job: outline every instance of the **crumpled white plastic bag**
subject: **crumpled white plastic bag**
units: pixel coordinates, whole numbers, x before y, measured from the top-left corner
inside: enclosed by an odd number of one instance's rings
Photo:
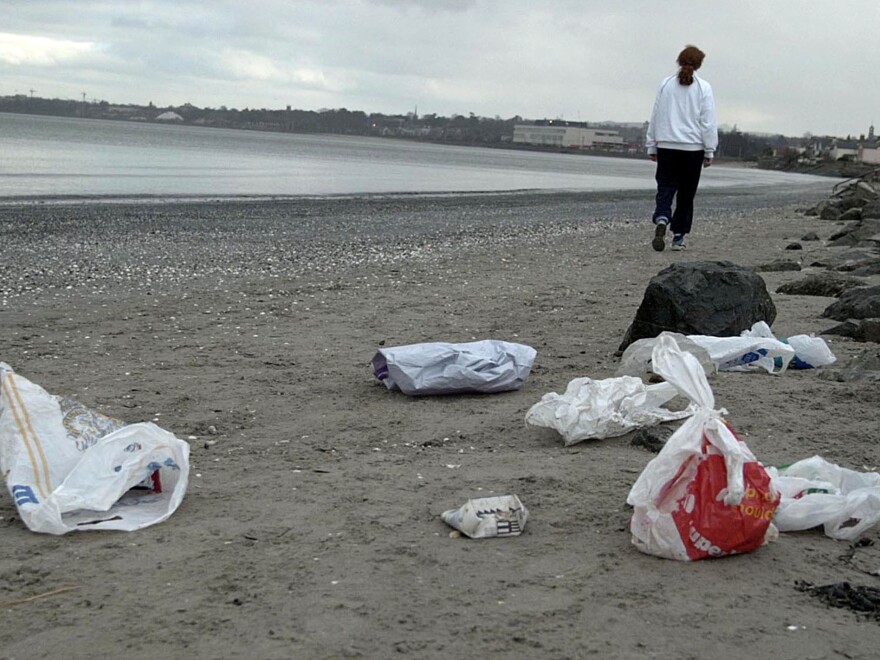
[[[390,390],[399,390],[408,395],[431,395],[461,393],[495,393],[519,389],[530,371],[537,353],[535,349],[526,345],[496,340],[483,340],[469,343],[450,343],[440,342],[415,344],[380,349],[371,361],[374,374]]]
[[[166,520],[180,505],[187,488],[189,445],[152,423],[126,424],[100,414],[68,399],[51,395],[42,388],[14,372],[8,365],[0,362],[0,469],[23,522],[33,531],[59,535],[76,530],[135,530]]]
[[[824,339],[806,334],[795,335],[782,339],[776,338],[766,322],[758,321],[750,329],[743,331],[739,337],[715,337],[689,334],[688,338],[707,350],[712,360],[720,371],[744,371],[762,368],[772,374],[783,374],[789,366],[797,369],[822,367],[834,363],[836,359]]]
[[[836,358],[823,338],[810,334],[798,334],[777,340],[794,348],[795,354],[788,366],[795,369],[816,368],[829,365],[835,362]],[[741,337],[776,339],[769,326],[765,321],[759,321],[754,324],[751,329],[742,332]]]
[[[745,331],[738,337],[719,337],[700,335],[688,335],[689,339],[708,351],[710,358],[717,366],[719,371],[748,371],[761,368],[772,374],[783,374],[795,356],[795,349],[772,336],[766,323],[759,322],[750,329]],[[760,331],[761,326],[767,329],[769,336]]]
[[[853,541],[880,522],[880,475],[876,472],[860,472],[841,467],[829,462],[820,456],[814,456],[782,468],[767,468],[775,486],[782,494],[782,500],[774,518],[774,524],[783,532],[805,530],[822,525],[827,536],[840,540]]]
[[[623,376],[596,381],[587,377],[572,379],[563,395],[553,392],[544,395],[541,400],[530,408],[525,417],[526,423],[533,426],[555,429],[561,434],[567,446],[589,439],[599,439],[623,435],[634,429],[652,426],[662,422],[682,419],[693,414],[693,407],[680,411],[671,411],[661,406],[679,394],[674,387],[666,383],[646,386],[640,378],[629,376]]]
[[[657,342],[657,337],[640,339],[634,342],[627,347],[621,356],[620,365],[616,373],[617,376],[626,376],[642,377],[653,372],[651,366],[653,349]],[[707,350],[683,334],[668,331],[664,331],[658,336],[668,336],[672,338],[680,349],[694,355],[699,361],[707,375],[713,374],[717,369]]]

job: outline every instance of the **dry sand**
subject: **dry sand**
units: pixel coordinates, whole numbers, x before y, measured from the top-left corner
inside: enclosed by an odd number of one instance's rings
[[[807,263],[830,250],[820,241],[786,253],[784,246],[811,230],[825,239],[839,227],[795,210],[828,194],[832,183],[812,190],[701,191],[691,247],[682,254],[650,250],[649,195],[543,194],[179,203],[9,205],[0,209],[0,358],[40,385],[130,422],[152,420],[192,442],[191,486],[181,508],[168,522],[134,533],[83,532],[57,538],[28,532],[18,519],[10,497],[0,498],[4,555],[0,562],[0,602],[26,598],[71,585],[78,588],[0,609],[1,658],[465,658],[877,658],[880,624],[847,610],[832,609],[794,588],[796,580],[877,585],[880,549],[835,542],[816,530],[788,535],[750,555],[690,564],[641,555],[629,542],[627,491],[653,454],[624,437],[564,447],[555,433],[525,428],[522,416],[546,391],[562,391],[571,378],[613,376],[616,350],[650,278],[673,261],[726,259],[748,267],[789,256]],[[718,404],[728,409],[730,422],[765,464],[782,464],[817,454],[856,470],[879,465],[880,395],[877,385],[822,381],[817,371],[790,371],[783,375],[724,373],[711,378]],[[521,391],[501,395],[412,398],[389,392],[373,379],[367,366],[377,347],[436,340],[465,341],[493,337],[530,344],[539,351],[534,370]],[[532,513],[522,537],[478,541],[452,537],[438,514],[474,496],[517,493]],[[777,335],[822,331],[833,324],[819,316],[832,299],[775,295]],[[848,338],[827,338],[842,363],[862,348]],[[801,273],[764,273],[770,292]]]

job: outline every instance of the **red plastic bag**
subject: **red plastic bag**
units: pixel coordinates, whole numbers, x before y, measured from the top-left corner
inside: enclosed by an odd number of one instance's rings
[[[781,497],[771,488],[769,475],[758,462],[746,462],[743,467],[745,493],[739,505],[728,505],[717,499],[718,494],[727,487],[727,477],[724,459],[720,454],[712,452],[699,457],[695,456],[687,460],[696,463],[696,473],[684,486],[684,495],[675,503],[661,502],[657,505],[672,508],[671,514],[689,560],[695,560],[751,552],[764,544],[768,529]],[[669,492],[680,491],[679,485],[673,482],[669,484]],[[682,474],[691,471],[687,465],[682,465]],[[704,440],[704,453],[712,447]]]
[[[722,411],[714,410],[714,397],[697,360],[661,338],[652,357],[653,369],[699,407],[697,413],[679,428],[656,457],[648,464],[632,488],[626,501],[634,507],[631,529],[634,543],[643,552],[667,558],[687,561],[750,552],[758,548],[777,532],[771,521],[781,498],[765,469],[721,417]]]

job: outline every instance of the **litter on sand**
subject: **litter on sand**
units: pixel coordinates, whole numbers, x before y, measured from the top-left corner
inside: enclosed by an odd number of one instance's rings
[[[535,349],[526,345],[496,340],[483,340],[469,343],[423,343],[380,349],[371,361],[375,377],[384,383],[389,390],[397,390],[409,395],[433,395],[463,393],[493,393],[518,390],[529,373],[537,353]]]
[[[498,496],[470,499],[458,509],[447,510],[441,514],[442,521],[469,537],[474,539],[507,536],[516,536],[521,534],[528,518],[528,511],[516,495]]]
[[[0,469],[22,520],[32,531],[59,535],[76,530],[135,530],[166,520],[180,505],[187,488],[189,445],[152,423],[128,424],[101,414],[70,399],[51,395],[42,388],[14,372],[9,365],[0,362]]]
[[[561,434],[566,446],[588,439],[599,439],[623,435],[634,429],[652,426],[663,422],[682,419],[694,413],[693,406],[681,411],[674,411],[661,407],[679,394],[678,390],[667,382],[648,386],[639,378],[627,376],[598,380],[579,378],[570,381],[563,395],[553,392],[546,394],[527,411],[524,421],[531,426],[555,429]]]
[[[707,375],[715,371],[747,371],[763,369],[772,374],[783,374],[789,367],[797,369],[816,368],[833,364],[836,359],[824,339],[806,334],[794,335],[784,339],[776,338],[765,321],[759,321],[738,336],[718,337],[703,335],[682,335],[678,333],[665,332],[660,335],[672,337],[680,349],[694,354],[699,360]],[[621,364],[617,373],[638,376],[651,371],[650,354],[660,337],[639,340],[628,346],[621,357]]]
[[[637,340],[628,346],[623,353],[616,374],[618,376],[627,376],[642,377],[652,373],[651,364],[653,349],[658,337]],[[680,350],[690,353],[696,357],[707,375],[711,375],[717,371],[717,366],[712,360],[707,350],[683,334],[664,330],[659,336],[667,336],[673,339]]]
[[[803,334],[793,335],[786,338],[777,339],[766,322],[761,321],[754,324],[752,328],[741,333],[741,337],[773,339],[790,346],[795,353],[788,366],[795,369],[804,369],[817,368],[829,365],[836,361],[836,357],[831,351],[824,339],[810,334]]]
[[[780,499],[771,482],[769,474],[723,419],[724,409],[715,409],[714,396],[699,361],[694,356],[680,350],[671,337],[660,337],[653,351],[652,364],[654,370],[696,406],[696,411],[669,439],[656,457],[650,461],[631,488],[627,501],[634,509],[630,526],[633,544],[643,552],[665,558],[687,561],[750,552],[778,536],[771,522]]]
[[[880,522],[880,475],[876,472],[860,472],[838,466],[819,456],[814,456],[781,468],[768,468],[775,488],[783,495],[773,523],[783,532],[805,530],[822,525],[826,535],[837,540],[853,541]]]

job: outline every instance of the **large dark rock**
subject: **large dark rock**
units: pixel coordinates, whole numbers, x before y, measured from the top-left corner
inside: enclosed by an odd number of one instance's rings
[[[848,320],[821,333],[827,335],[836,335],[849,337],[861,342],[871,342],[880,343],[880,319],[860,319],[856,320]]]
[[[837,301],[825,309],[822,316],[841,321],[852,319],[880,318],[880,285],[869,287],[857,287],[844,292]]]
[[[865,285],[864,281],[831,271],[827,271],[809,275],[803,279],[787,283],[777,288],[776,292],[789,295],[802,295],[836,297],[848,289]]]
[[[867,202],[878,199],[880,197],[880,193],[874,185],[865,181],[858,181],[855,186],[851,186],[851,191],[854,197],[861,199]]]
[[[627,331],[619,350],[623,351],[629,344],[640,339],[655,337],[664,331],[717,336],[736,336],[759,320],[772,324],[777,313],[762,278],[751,270],[726,261],[709,261],[674,264],[651,278],[633,322]]]
[[[832,220],[830,221],[838,220],[842,214],[841,210],[837,207],[829,204],[826,204],[819,212],[819,217],[824,220]]]
[[[876,200],[878,201],[873,201],[864,207],[863,206],[861,217],[864,219],[876,219],[880,218],[880,200]]]
[[[832,247],[854,247],[858,245],[858,239],[853,236],[849,231],[842,231],[834,234],[829,238],[828,245]]]
[[[861,266],[850,271],[852,275],[859,277],[871,277],[869,276],[880,274],[880,256],[878,258],[870,262],[862,264]]]
[[[880,232],[880,219],[867,219],[852,223],[830,237],[829,246],[841,246],[850,247],[855,246],[869,248],[877,248]]]
[[[844,250],[835,252],[810,264],[811,266],[822,267],[843,272],[851,271],[855,271],[860,268],[870,266],[876,262],[880,261],[880,258],[875,250],[868,248],[861,248],[855,247]]]

